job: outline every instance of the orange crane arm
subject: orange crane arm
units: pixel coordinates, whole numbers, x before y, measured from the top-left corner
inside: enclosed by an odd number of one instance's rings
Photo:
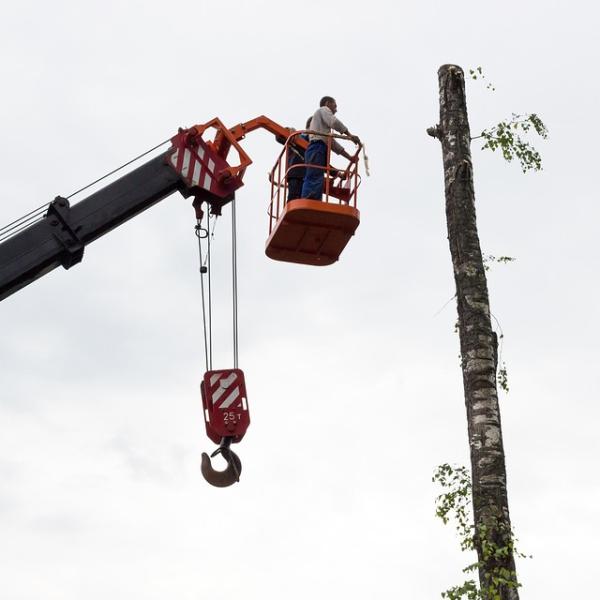
[[[245,122],[237,125],[229,129],[230,133],[235,140],[238,141],[244,138],[246,134],[261,128],[268,131],[278,138],[282,138],[286,141],[291,133],[290,129],[279,124],[266,116],[262,115]],[[214,142],[214,146],[219,155],[226,157],[231,146],[229,141],[220,130],[216,136]],[[308,142],[298,136],[294,141],[294,144],[302,149],[306,149]]]

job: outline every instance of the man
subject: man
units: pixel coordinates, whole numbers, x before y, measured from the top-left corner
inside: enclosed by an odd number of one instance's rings
[[[305,149],[290,143],[288,146],[286,160],[287,184],[288,188],[287,201],[301,198],[302,187],[306,171],[305,164]],[[313,117],[309,117],[306,123],[306,129],[310,129],[310,124]],[[303,133],[298,136],[308,142],[308,135]]]
[[[327,152],[328,136],[332,129],[343,135],[349,136],[355,144],[360,144],[360,139],[356,136],[351,134],[348,129],[335,115],[337,111],[337,105],[335,99],[329,96],[321,98],[319,109],[312,116],[310,128],[314,133],[309,134],[310,143],[306,150],[305,159],[307,166],[302,188],[301,198],[321,200],[323,192],[325,169],[327,162]],[[331,137],[331,150],[349,160],[353,159],[335,139]],[[314,169],[309,165],[315,165]]]

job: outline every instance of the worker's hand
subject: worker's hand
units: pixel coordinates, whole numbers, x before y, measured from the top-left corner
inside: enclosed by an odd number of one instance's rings
[[[350,138],[356,145],[360,144],[360,138],[358,136],[354,135],[350,135]]]

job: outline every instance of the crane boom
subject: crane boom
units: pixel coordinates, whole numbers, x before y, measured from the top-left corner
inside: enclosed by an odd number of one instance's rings
[[[195,207],[206,201],[217,214],[222,206],[234,198],[234,191],[241,186],[245,169],[251,162],[229,130],[216,118],[204,124],[181,130],[171,140],[171,148],[72,206],[66,198],[58,197],[49,204],[47,211],[41,219],[0,242],[0,301],[59,266],[67,269],[81,261],[85,246],[102,236],[176,191],[187,197],[195,196]],[[227,156],[232,146],[237,150],[241,163],[233,167],[227,163]],[[223,141],[223,148],[217,148],[216,141],[204,140],[203,135],[209,127],[216,130],[215,138]],[[287,131],[270,120],[278,130]]]
[[[71,207],[67,199],[58,197],[50,204],[45,217],[0,244],[0,301],[61,265],[67,269],[81,261],[85,246],[143,211],[183,186],[179,174],[167,165],[164,154],[151,160]]]

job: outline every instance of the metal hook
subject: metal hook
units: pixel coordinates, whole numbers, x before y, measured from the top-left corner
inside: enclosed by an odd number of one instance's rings
[[[220,446],[209,457],[207,453],[202,453],[201,466],[201,471],[203,476],[207,482],[216,487],[227,487],[238,481],[242,467],[239,457],[229,448],[232,438],[223,438]],[[221,472],[213,469],[210,459],[218,454],[222,454],[228,464],[227,468]]]

